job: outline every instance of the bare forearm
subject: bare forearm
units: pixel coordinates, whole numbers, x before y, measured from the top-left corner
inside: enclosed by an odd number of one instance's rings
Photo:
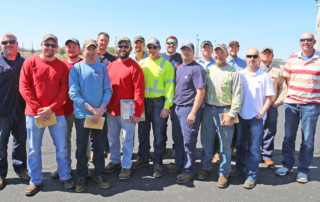
[[[203,88],[199,89],[197,89],[197,93],[195,99],[191,112],[191,113],[196,114],[202,103],[205,92],[205,89]]]

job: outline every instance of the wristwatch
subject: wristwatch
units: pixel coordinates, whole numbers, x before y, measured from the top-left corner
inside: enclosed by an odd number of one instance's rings
[[[265,116],[259,113],[258,115],[262,120],[264,117]]]
[[[231,120],[235,120],[235,117],[233,117],[229,116],[229,117]]]

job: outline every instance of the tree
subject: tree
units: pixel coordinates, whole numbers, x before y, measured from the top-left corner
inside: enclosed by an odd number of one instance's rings
[[[65,53],[65,49],[63,48],[59,48],[58,53],[60,55],[64,55]]]

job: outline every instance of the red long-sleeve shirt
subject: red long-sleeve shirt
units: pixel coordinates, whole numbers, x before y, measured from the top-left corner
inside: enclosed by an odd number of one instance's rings
[[[65,103],[64,106],[64,111],[65,115],[69,115],[74,114],[73,102],[70,98],[68,95]],[[63,62],[67,65],[68,69],[69,74],[70,73],[71,67],[75,64],[83,60],[82,58],[79,58],[79,60],[73,63],[70,63],[68,60],[68,58],[65,59],[61,61]]]
[[[26,102],[25,115],[37,115],[39,109],[44,107],[48,107],[58,116],[64,115],[63,105],[67,97],[68,89],[68,69],[66,65],[60,60],[56,58],[54,61],[47,61],[43,59],[38,55],[36,55],[25,60],[22,68],[20,74],[20,80],[19,89],[21,94]]]
[[[109,102],[107,111],[115,116],[120,116],[120,99],[134,99],[135,103],[135,112],[134,116],[141,118],[140,117],[144,110],[144,87],[145,89],[144,80],[144,75],[142,70],[138,63],[136,63],[133,59],[129,58],[126,62],[120,62],[118,59],[107,66],[113,92],[112,96]]]

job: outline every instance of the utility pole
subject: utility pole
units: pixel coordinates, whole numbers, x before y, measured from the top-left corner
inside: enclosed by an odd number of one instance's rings
[[[22,47],[21,51],[23,58],[24,56],[24,42],[22,42]]]
[[[196,57],[198,60],[199,56],[199,43],[200,39],[198,37],[198,33],[197,36],[196,34],[197,37],[196,41],[197,39],[196,44]]]
[[[316,26],[316,31],[315,38],[316,40],[315,49],[319,51],[320,49],[320,3],[319,5],[317,0],[316,0],[317,6],[317,11]]]

